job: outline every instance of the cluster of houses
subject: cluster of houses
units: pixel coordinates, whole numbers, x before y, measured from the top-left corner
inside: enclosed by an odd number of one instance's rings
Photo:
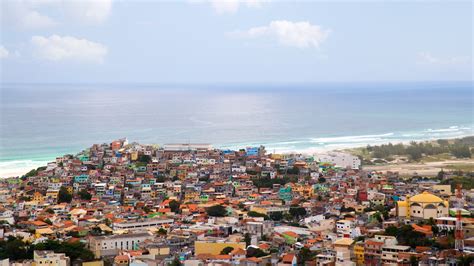
[[[62,241],[80,241],[93,253],[94,259],[89,261],[71,261],[67,254],[50,251],[35,251],[32,259],[14,261],[4,257],[3,265],[151,265],[240,265],[244,266],[287,265],[410,265],[415,261],[421,265],[454,265],[462,256],[468,256],[474,252],[474,219],[470,218],[474,204],[474,191],[463,190],[463,251],[455,250],[452,243],[452,235],[456,222],[455,196],[450,185],[444,185],[432,180],[404,180],[395,173],[384,174],[360,170],[360,158],[344,153],[309,156],[298,154],[268,154],[264,147],[251,147],[239,150],[221,150],[206,144],[171,144],[160,147],[129,142],[125,138],[104,144],[96,144],[76,155],[66,155],[23,177],[3,179],[0,184],[0,238],[17,237],[28,243],[39,243],[51,239]],[[422,235],[437,245],[410,245],[388,231],[403,227]]]

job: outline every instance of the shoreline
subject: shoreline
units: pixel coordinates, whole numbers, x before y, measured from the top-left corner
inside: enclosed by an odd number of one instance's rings
[[[323,147],[319,147],[315,146],[301,149],[289,150],[279,150],[275,148],[265,146],[267,153],[273,153],[273,150],[281,154],[299,154],[310,155],[335,151],[351,153],[347,150],[366,147],[368,145],[378,145],[391,143],[396,144],[400,143],[407,144],[413,141],[420,142],[425,142],[434,141],[442,139],[447,140],[459,139],[460,138],[474,136],[474,134],[463,134],[465,135],[456,136],[449,138],[435,138],[404,140],[384,140],[368,142],[365,144],[360,142],[351,144],[349,143],[329,144]],[[62,156],[65,154],[60,154],[48,160],[39,160],[37,161],[28,159],[22,160],[18,160],[4,161],[0,162],[0,178],[19,177],[25,174],[31,170],[42,166],[46,166],[48,162],[54,161],[56,157]],[[389,165],[367,166],[364,168],[370,168],[374,167],[381,170],[387,168],[391,168],[395,169],[396,166],[401,166],[404,164],[387,164]],[[337,138],[341,139],[346,138],[364,138],[376,136],[386,135],[388,134],[380,134],[378,135],[367,135],[347,137],[321,138],[319,139],[333,139]],[[232,146],[221,145],[213,148],[219,149],[236,148]],[[250,146],[260,146],[253,143],[250,145],[241,145],[240,148],[244,148]],[[423,163],[411,163],[411,165],[423,165]],[[264,146],[265,143],[259,144]],[[290,141],[284,143],[290,143]]]

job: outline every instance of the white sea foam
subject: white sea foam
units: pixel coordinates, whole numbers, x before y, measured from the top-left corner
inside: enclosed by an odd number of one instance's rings
[[[14,160],[10,161],[6,161],[0,162],[0,177],[7,177],[20,176],[25,174],[30,171],[30,170],[35,169],[41,166],[45,166],[48,162],[49,161],[43,161],[23,160]]]
[[[315,138],[311,139],[312,144],[313,143],[345,143],[364,142],[371,141],[380,140],[384,138],[389,137],[394,135],[394,133],[390,133],[371,135],[365,135],[349,136],[333,137],[329,137]]]

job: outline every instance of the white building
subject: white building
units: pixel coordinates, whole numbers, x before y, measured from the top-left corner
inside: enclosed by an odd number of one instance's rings
[[[192,151],[203,150],[205,151],[212,150],[212,145],[210,144],[165,144],[163,148],[164,148],[165,151]]]
[[[144,241],[153,239],[153,235],[147,232],[148,233],[135,233],[119,235],[102,236],[90,237],[90,248],[96,257],[117,255],[120,250],[131,250],[137,248],[138,244]]]
[[[410,250],[410,246],[394,245],[384,245],[382,248],[382,255],[381,259],[383,264],[394,264],[396,265],[399,261],[400,263],[398,256],[399,252],[407,252]]]
[[[147,220],[135,222],[114,223],[113,225],[113,229],[116,230],[129,230],[134,231],[145,230],[149,228],[155,227],[161,227],[166,224],[172,224],[174,221],[174,219],[147,219]]]
[[[318,154],[315,155],[315,159],[320,162],[326,162],[331,163],[339,167],[346,168],[356,169],[360,169],[361,164],[361,160],[356,156],[351,155],[346,153],[336,152],[328,152],[330,153]]]
[[[34,264],[37,265],[59,266],[69,266],[70,264],[70,258],[68,257],[63,253],[54,253],[54,251],[46,250],[35,250],[34,253]]]

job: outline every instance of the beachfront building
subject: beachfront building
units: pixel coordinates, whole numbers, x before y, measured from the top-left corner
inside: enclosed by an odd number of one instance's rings
[[[447,201],[445,201],[439,197],[425,191],[423,193],[413,196],[414,197],[407,196],[405,200],[397,202],[396,211],[399,218],[414,220],[420,220],[448,216],[449,204]]]
[[[315,159],[320,162],[323,163],[329,163],[333,164],[338,167],[345,168],[356,169],[360,169],[361,164],[361,160],[356,156],[354,156],[350,154],[338,152],[332,152],[328,153],[320,154],[315,155]]]

